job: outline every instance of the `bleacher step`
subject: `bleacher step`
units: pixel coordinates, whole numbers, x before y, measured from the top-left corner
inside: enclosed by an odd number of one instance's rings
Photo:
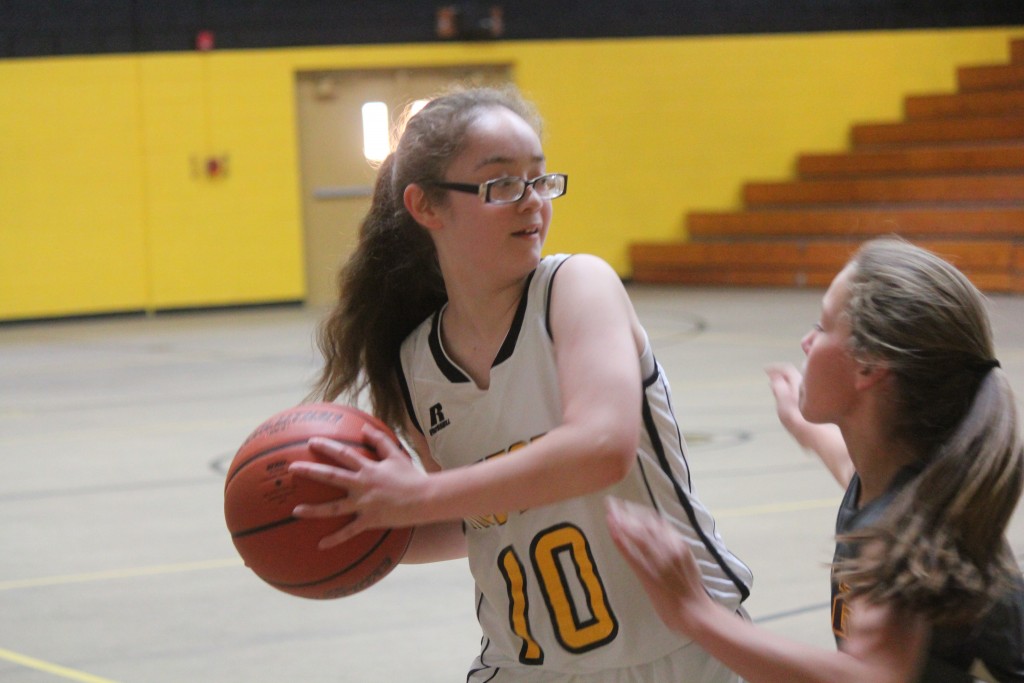
[[[722,212],[692,212],[687,217],[687,226],[692,240],[714,240],[773,237],[779,238],[820,236],[865,239],[878,235],[900,234],[906,237],[959,237],[967,239],[981,237],[1010,239],[1024,236],[1024,207],[979,209],[947,208],[877,209],[862,208],[753,210]]]
[[[957,69],[958,93],[916,94],[905,98],[903,121],[859,123],[850,127],[850,148],[840,153],[808,153],[797,156],[795,179],[778,182],[750,182],[743,187],[743,208],[737,211],[694,211],[685,217],[690,241],[633,243],[630,250],[634,282],[762,287],[825,287],[863,241],[879,235],[897,234],[947,257],[984,291],[1024,293],[1024,37],[1010,41],[1010,64],[970,66]]]
[[[978,117],[1010,115],[1024,115],[1024,89],[1012,90],[980,91],[976,92],[909,96],[904,99],[904,115],[906,120],[918,120],[959,117]]]
[[[888,147],[923,145],[1011,141],[1024,139],[1024,115],[1006,115],[948,119],[920,120],[888,123],[863,123],[853,125],[851,129],[851,143],[854,149],[876,149]]]
[[[1024,171],[1024,143],[1010,143],[976,146],[932,147],[892,150],[862,151],[822,154],[804,154],[797,156],[797,175],[804,180],[861,176],[961,173]]]
[[[1015,89],[1024,88],[1024,64],[1011,63],[1006,65],[993,65],[965,66],[957,69],[957,82],[959,90],[963,92],[986,90]]]
[[[931,177],[895,176],[880,178],[865,178],[749,183],[743,187],[743,197],[747,208],[760,208],[805,205],[929,204],[944,205],[967,203],[979,206],[997,204],[1024,203],[1024,173],[1012,174],[970,175],[948,175]]]
[[[667,245],[662,243],[636,243],[631,246],[630,255],[634,264],[633,281],[644,283],[706,284],[760,286],[826,286],[861,244],[859,240],[745,240],[729,242],[696,242]],[[1005,240],[922,240],[914,242],[943,256],[959,267],[980,289],[1003,292],[1024,291],[1024,244]]]

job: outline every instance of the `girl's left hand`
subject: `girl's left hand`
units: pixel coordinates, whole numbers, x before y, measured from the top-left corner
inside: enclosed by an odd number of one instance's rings
[[[420,500],[427,481],[427,474],[418,468],[406,452],[382,432],[369,426],[364,426],[363,433],[366,443],[376,451],[378,459],[369,458],[353,448],[335,440],[317,437],[309,440],[308,445],[311,451],[335,461],[337,466],[308,462],[293,462],[289,468],[292,473],[339,489],[339,499],[322,503],[297,505],[292,514],[300,518],[324,518],[354,515],[353,519],[340,530],[321,539],[318,547],[325,549],[338,545],[369,529],[415,526],[416,501]]]
[[[607,501],[607,521],[613,541],[639,578],[661,619],[672,629],[690,635],[697,622],[697,616],[708,610],[714,610],[716,606],[704,590],[699,567],[685,540],[669,523],[652,511],[630,503],[611,498]]]

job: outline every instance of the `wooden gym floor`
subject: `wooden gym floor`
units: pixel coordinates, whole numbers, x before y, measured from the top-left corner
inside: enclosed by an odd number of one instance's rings
[[[221,505],[224,467],[243,438],[265,417],[302,399],[318,366],[311,334],[321,311],[293,307],[6,325],[0,329],[0,679],[8,683],[151,683],[368,682],[401,680],[435,683],[462,681],[478,645],[471,580],[463,562],[402,567],[364,594],[322,603],[286,596],[261,583],[239,561],[224,526]],[[834,517],[841,491],[817,460],[800,451],[778,424],[763,367],[774,360],[801,361],[798,341],[818,316],[820,290],[741,290],[632,285],[630,292],[673,384],[677,412],[687,434],[697,491],[714,513],[726,542],[753,568],[756,583],[747,609],[766,628],[830,648],[828,563]],[[990,301],[1000,360],[1024,397],[1024,297],[994,296]],[[1024,558],[1024,511],[1018,510],[1010,535],[1018,558]]]

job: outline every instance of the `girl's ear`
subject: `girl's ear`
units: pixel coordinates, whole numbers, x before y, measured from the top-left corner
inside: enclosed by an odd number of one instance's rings
[[[436,229],[442,226],[441,219],[423,188],[417,184],[409,184],[405,189],[403,195],[403,201],[407,210],[418,223],[429,229]]]
[[[889,368],[882,364],[876,363],[862,363],[857,373],[855,380],[855,386],[859,389],[866,389],[887,378],[890,374]]]

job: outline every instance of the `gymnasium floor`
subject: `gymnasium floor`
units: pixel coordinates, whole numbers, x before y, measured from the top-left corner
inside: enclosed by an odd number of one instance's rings
[[[435,683],[462,681],[478,644],[470,576],[462,563],[402,567],[368,592],[336,601],[319,602],[290,597],[266,586],[240,564],[225,528],[221,508],[224,467],[243,438],[266,416],[301,400],[318,365],[310,335],[321,312],[294,307],[9,325],[0,326],[0,676],[5,683],[152,683],[373,682],[399,680]],[[634,286],[629,289],[674,388],[677,411],[687,433],[697,491],[715,514],[726,541],[755,571],[755,587],[747,607],[757,622],[798,639],[830,648],[827,569],[839,488],[816,460],[800,451],[778,425],[763,367],[774,360],[801,361],[798,340],[817,318],[821,291],[724,290]],[[1024,298],[994,297],[990,300],[999,357],[1024,397]],[[1010,535],[1018,558],[1024,558],[1024,511],[1018,510]]]

